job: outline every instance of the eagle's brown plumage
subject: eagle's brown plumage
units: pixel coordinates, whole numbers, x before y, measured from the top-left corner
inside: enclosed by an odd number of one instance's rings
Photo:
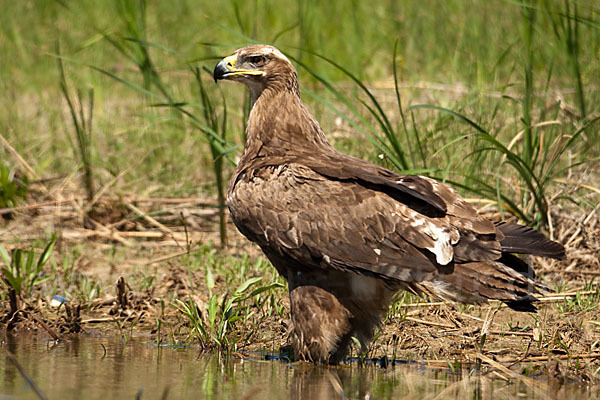
[[[273,46],[255,45],[239,49],[216,66],[214,78],[241,81],[249,87],[253,103],[247,126],[247,140],[242,157],[232,177],[228,193],[228,205],[234,223],[247,238],[258,244],[281,275],[288,281],[291,307],[291,338],[296,357],[316,362],[338,362],[344,357],[353,336],[366,346],[385,312],[395,292],[401,289],[461,302],[480,303],[492,299],[502,300],[515,309],[532,311],[536,293],[546,288],[534,280],[533,270],[513,252],[560,258],[564,256],[564,248],[530,228],[511,223],[494,223],[482,216],[451,187],[426,177],[402,175],[339,152],[330,145],[319,125],[301,101],[295,69],[286,57]]]

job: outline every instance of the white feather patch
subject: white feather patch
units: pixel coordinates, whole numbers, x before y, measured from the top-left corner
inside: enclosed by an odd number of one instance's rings
[[[460,237],[458,231],[447,226],[439,222],[432,221],[426,217],[411,210],[410,215],[411,219],[410,224],[413,227],[421,231],[432,239],[434,244],[432,247],[426,247],[426,249],[432,252],[436,257],[436,261],[442,265],[446,265],[452,261],[453,257],[453,249],[452,245],[457,243]]]
[[[279,50],[277,48],[271,47],[266,47],[264,50],[264,54],[272,54],[279,58],[280,58],[288,62],[289,64],[289,59]]]
[[[449,231],[432,223],[428,223],[424,231],[434,240],[434,246],[427,249],[435,254],[437,262],[442,265],[447,265],[453,259],[453,249],[452,245],[457,243],[459,239],[459,233],[454,229]]]

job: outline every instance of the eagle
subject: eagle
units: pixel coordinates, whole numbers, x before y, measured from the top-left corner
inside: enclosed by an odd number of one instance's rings
[[[239,49],[219,62],[214,69],[214,79],[241,82],[250,89],[251,109],[247,123],[245,148],[229,184],[227,202],[232,220],[241,233],[259,246],[278,272],[288,282],[290,305],[290,339],[296,359],[319,363],[336,364],[344,360],[355,338],[365,350],[397,292],[401,289],[450,301],[479,304],[491,299],[500,300],[517,311],[535,311],[536,296],[549,289],[535,279],[534,271],[523,259],[513,253],[530,254],[560,259],[564,257],[564,247],[531,228],[508,222],[494,222],[481,215],[450,186],[424,176],[404,175],[338,151],[329,142],[320,126],[301,100],[296,69],[287,57],[276,48],[268,45],[251,45]]]

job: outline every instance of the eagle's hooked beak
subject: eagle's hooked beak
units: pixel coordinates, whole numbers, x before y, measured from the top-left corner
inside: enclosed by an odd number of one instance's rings
[[[263,71],[252,70],[248,69],[239,69],[235,67],[237,60],[237,53],[227,57],[220,61],[216,66],[213,73],[213,77],[216,82],[221,79],[228,79],[232,77],[239,76],[246,76],[250,75],[255,76],[260,76],[265,75]]]

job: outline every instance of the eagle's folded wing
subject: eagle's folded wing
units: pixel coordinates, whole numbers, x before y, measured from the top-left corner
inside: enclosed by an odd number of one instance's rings
[[[472,229],[478,225],[476,211],[471,219],[449,215],[442,218],[432,218],[418,212],[385,192],[366,187],[355,180],[333,180],[299,164],[289,164],[275,167],[263,167],[250,176],[245,176],[237,182],[234,198],[230,198],[230,207],[241,230],[264,249],[268,249],[305,266],[309,265],[347,270],[405,282],[418,282],[433,276],[441,265],[447,265],[468,252],[471,256],[470,261],[500,258],[500,246],[494,235],[489,234],[487,224],[482,232]]]

